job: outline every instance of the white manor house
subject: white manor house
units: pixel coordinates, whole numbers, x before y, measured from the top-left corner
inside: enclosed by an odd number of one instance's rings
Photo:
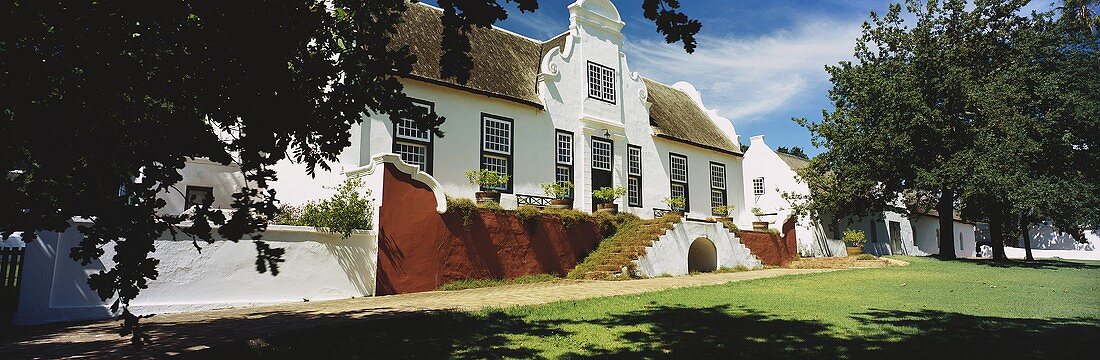
[[[737,212],[730,216],[749,222],[743,203],[742,156],[737,136],[730,121],[705,108],[697,91],[689,83],[663,84],[631,71],[624,49],[623,22],[613,4],[606,0],[580,0],[570,5],[570,27],[552,39],[536,40],[498,28],[476,29],[470,34],[474,66],[465,85],[440,76],[441,10],[422,4],[412,4],[394,40],[397,46],[407,45],[418,60],[410,77],[401,79],[406,93],[421,105],[447,119],[441,127],[444,137],[417,130],[411,121],[394,124],[386,114],[374,114],[352,130],[352,146],[345,150],[336,169],[351,170],[368,164],[374,155],[392,152],[434,177],[449,196],[473,198],[478,188],[468,183],[465,172],[474,169],[488,169],[511,176],[502,193],[501,205],[506,208],[547,200],[539,184],[568,180],[575,184],[574,208],[592,211],[591,190],[622,185],[629,193],[618,201],[620,209],[647,218],[667,208],[662,199],[683,195],[688,217],[710,217],[714,205],[731,205]],[[339,173],[306,178],[299,167],[288,164],[279,168],[281,200],[294,204],[327,196],[325,188],[342,179]]]

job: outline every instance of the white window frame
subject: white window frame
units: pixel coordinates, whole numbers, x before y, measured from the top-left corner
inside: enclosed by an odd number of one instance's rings
[[[592,140],[592,168],[598,170],[611,171],[613,164],[613,145],[610,141],[593,137]],[[606,148],[602,148],[602,146],[606,146]]]
[[[396,138],[426,142],[430,142],[432,139],[432,135],[430,131],[426,130],[420,130],[417,128],[415,120],[406,118],[404,118],[394,123],[394,133]],[[414,106],[424,107],[430,114],[433,110],[432,105],[413,101]]]
[[[640,147],[632,146],[628,146],[628,175],[641,176],[641,151]]]
[[[686,156],[675,154],[670,154],[670,160],[669,164],[670,174],[670,178],[673,182],[688,183],[688,161]]]
[[[506,155],[512,155],[512,137],[513,131],[511,122],[507,120],[483,114],[482,119],[482,151]],[[502,136],[496,132],[503,131],[507,134]]]
[[[754,195],[759,196],[764,195],[766,191],[765,186],[765,182],[764,177],[758,177],[753,179],[753,191]]]
[[[405,162],[409,164],[418,166],[421,171],[427,171],[429,147],[425,144],[415,142],[397,141],[395,147],[395,151],[401,158]],[[412,148],[418,148],[423,152],[419,154],[410,151],[406,151],[403,147]],[[417,155],[421,158],[417,162]]]
[[[392,151],[397,154],[407,163],[418,166],[420,170],[430,174],[432,172],[433,143],[433,134],[428,130],[418,130],[414,119],[405,118],[393,123],[393,140]],[[414,99],[412,104],[423,108],[430,113],[434,112],[434,104],[429,102]],[[417,148],[422,149],[423,154],[417,154],[412,152],[406,151],[406,148]],[[423,157],[421,161],[412,160],[418,156]]]
[[[483,190],[495,190],[511,194],[514,180],[514,158],[513,154],[514,142],[514,121],[508,118],[482,113],[481,132],[481,154],[479,168],[494,171],[509,177],[508,183],[501,187],[483,187]]]
[[[557,164],[572,165],[573,163],[573,144],[574,146],[573,138],[573,134],[559,130],[556,133],[556,160]]]
[[[588,82],[588,97],[613,104],[616,102],[616,71],[612,68],[593,62],[589,61],[587,74]]]

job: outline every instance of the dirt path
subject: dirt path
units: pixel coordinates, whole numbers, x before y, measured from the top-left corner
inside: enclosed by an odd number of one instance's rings
[[[159,315],[142,321],[154,342],[143,350],[138,350],[129,344],[128,337],[118,336],[119,322],[108,321],[91,323],[15,328],[15,335],[0,338],[0,359],[121,356],[126,357],[160,357],[205,349],[214,346],[269,336],[282,333],[384,317],[399,316],[439,310],[474,310],[490,307],[532,305],[557,301],[642,293],[677,288],[709,285],[779,276],[835,271],[828,269],[768,269],[745,272],[709,274],[624,281],[562,281],[443,292],[431,292],[364,298],[295,303],[269,306]]]

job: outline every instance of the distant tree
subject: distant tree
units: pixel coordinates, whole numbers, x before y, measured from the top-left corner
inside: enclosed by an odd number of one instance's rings
[[[1033,214],[1070,220],[1066,213],[1093,201],[1079,193],[1096,187],[1095,164],[1100,146],[1096,136],[1096,41],[1081,31],[1071,32],[1051,19],[1053,14],[1019,14],[1026,1],[978,1],[970,11],[965,0],[949,0],[942,3],[909,1],[906,7],[917,21],[906,25],[899,5],[893,5],[883,18],[873,14],[856,45],[856,61],[827,67],[835,87],[829,92],[836,110],[826,111],[820,124],[796,119],[811,130],[816,145],[826,148],[803,172],[810,185],[814,209],[857,215],[889,209],[902,197],[915,201],[914,209],[936,209],[941,213],[939,247],[942,257],[953,258],[952,212],[957,203],[971,219],[991,219],[991,230],[1000,231],[993,223],[1022,208]]]
[[[782,153],[798,157],[805,159],[809,159],[809,156],[805,154],[804,150],[798,146],[794,146],[789,149],[785,147],[778,147],[776,151]]]
[[[329,164],[350,142],[350,129],[369,113],[386,114],[392,120],[411,118],[422,128],[443,136],[438,127],[445,119],[413,105],[397,78],[409,74],[415,61],[408,48],[393,45],[390,39],[409,4],[403,1],[355,1],[343,0],[190,2],[166,1],[150,7],[114,2],[16,1],[0,4],[0,86],[0,172],[0,231],[6,237],[19,230],[28,241],[39,231],[63,231],[73,217],[89,218],[93,224],[78,228],[86,238],[68,254],[85,265],[103,255],[106,245],[114,242],[114,267],[90,276],[89,284],[104,300],[117,297],[111,308],[125,307],[158,273],[153,240],[165,232],[190,236],[196,247],[213,241],[213,227],[228,240],[253,239],[257,250],[257,271],[277,274],[283,250],[270,247],[258,237],[278,210],[276,192],[267,186],[278,177],[271,167],[284,158],[304,163],[310,175]],[[207,158],[222,164],[238,163],[249,185],[233,195],[233,212],[227,216],[202,204],[191,215],[167,214],[159,211],[166,203],[156,195],[176,190],[187,158]],[[440,0],[444,22],[442,73],[463,80],[472,66],[466,34],[472,27],[488,27],[507,16],[500,3],[515,1],[523,12],[537,9],[536,0]],[[701,25],[680,12],[677,0],[644,0],[644,17],[653,20],[669,42],[680,41],[690,53]]]

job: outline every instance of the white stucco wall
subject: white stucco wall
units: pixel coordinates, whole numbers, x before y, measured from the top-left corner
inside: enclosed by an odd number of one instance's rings
[[[646,249],[646,255],[634,261],[639,275],[650,277],[666,275],[682,275],[688,273],[688,258],[689,250],[693,242],[701,238],[709,239],[714,245],[716,250],[718,267],[729,267],[744,266],[750,268],[754,268],[762,265],[759,259],[720,223],[711,223],[682,220]]]
[[[914,234],[914,241],[918,249],[928,254],[939,254],[938,238],[939,220],[937,217],[927,216],[920,216],[911,220]],[[954,251],[957,257],[975,257],[976,254],[975,225],[954,220],[953,225]]]
[[[770,227],[778,229],[792,214],[792,203],[782,197],[785,192],[805,196],[809,195],[808,185],[799,180],[797,173],[773,150],[766,143],[762,134],[750,138],[750,146],[744,155],[744,170],[741,185],[745,203],[741,210],[742,216],[747,221],[742,226],[751,226],[750,221],[754,221],[758,218],[750,213],[752,208],[760,208],[764,213],[777,215],[762,216],[759,220],[771,222]],[[807,216],[797,218],[795,227],[798,251],[801,256],[842,256],[843,252],[834,251],[844,248],[830,241],[831,237],[828,233],[822,233],[823,228],[818,220]],[[754,195],[753,180],[757,178],[764,178],[764,195]]]
[[[542,57],[541,75],[535,80],[544,109],[415,80],[404,79],[405,91],[410,97],[433,104],[435,112],[448,120],[440,127],[446,136],[434,139],[432,176],[438,180],[446,193],[454,196],[472,198],[478,189],[467,182],[465,171],[480,168],[482,113],[512,119],[513,127],[513,192],[502,196],[502,205],[507,208],[515,205],[515,194],[544,196],[540,184],[554,181],[555,159],[555,129],[574,133],[573,174],[575,189],[574,207],[583,210],[591,209],[591,142],[593,137],[605,138],[605,130],[614,146],[613,185],[626,187],[627,181],[626,165],[628,144],[642,148],[642,206],[630,208],[625,197],[618,201],[620,210],[651,218],[654,208],[668,208],[662,201],[669,196],[668,151],[686,155],[689,160],[689,217],[710,217],[709,161],[726,164],[727,175],[727,203],[740,210],[742,204],[741,157],[654,137],[650,124],[646,88],[639,74],[631,71],[622,48],[624,41],[620,30],[624,24],[611,3],[605,0],[586,0],[570,5],[571,23],[564,49],[552,48]],[[359,145],[346,151],[359,153],[341,158],[358,158],[360,166],[375,154],[393,152],[393,125],[386,114],[371,114],[362,125]],[[614,104],[587,97],[587,65],[589,61],[614,69],[616,74],[616,100]],[[675,87],[688,93],[735,144],[737,140],[732,124],[712,110],[707,110],[690,84],[678,83]]]
[[[1100,244],[1100,238],[1095,230],[1088,230],[1084,231],[1086,243],[1080,243],[1069,233],[1063,232],[1051,225],[1046,223],[1030,226],[1029,233],[1032,249],[1047,250],[1097,251],[1097,245]],[[1019,239],[1017,246],[1023,247],[1023,239]]]
[[[274,247],[287,249],[278,276],[257,273],[255,269],[255,246],[249,241],[234,242],[219,240],[211,244],[200,243],[204,250],[197,252],[190,241],[165,237],[155,242],[159,276],[131,303],[131,311],[137,314],[176,312],[314,300],[334,299],[374,295],[377,254],[377,238],[375,232],[364,232],[342,240],[339,235],[318,232],[311,228],[272,225],[262,238]],[[68,257],[70,249],[78,244],[81,236],[74,226],[62,233],[41,232],[38,239],[27,244],[18,311],[15,316],[16,324],[28,324],[108,318],[112,316],[109,310],[110,301],[102,302],[97,294],[88,288],[87,276],[112,266],[113,246],[109,244],[100,260],[84,266]]]
[[[214,198],[213,207],[225,209],[230,208],[233,200],[232,195],[247,184],[237,164],[224,165],[201,158],[187,160],[184,168],[179,171],[183,179],[173,187],[176,189],[158,194],[158,198],[165,200],[166,206],[160,211],[170,214],[179,214],[187,208],[184,197],[187,186],[211,187],[214,192]]]

